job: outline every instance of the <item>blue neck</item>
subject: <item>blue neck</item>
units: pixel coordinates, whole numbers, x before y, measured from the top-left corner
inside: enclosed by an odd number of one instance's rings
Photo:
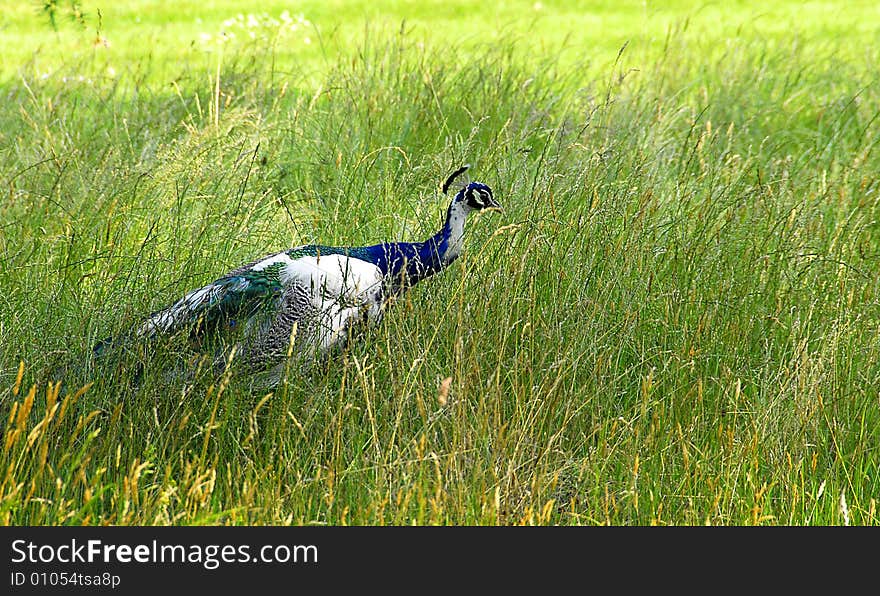
[[[430,238],[422,242],[404,242],[384,243],[363,248],[365,258],[378,266],[386,278],[390,279],[393,289],[402,290],[440,271],[454,261],[459,255],[467,210],[463,202],[453,201],[448,210],[446,220],[442,229]]]

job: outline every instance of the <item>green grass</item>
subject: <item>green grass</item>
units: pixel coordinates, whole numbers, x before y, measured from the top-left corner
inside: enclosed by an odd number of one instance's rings
[[[313,86],[326,82],[326,73],[337,63],[357,56],[366,45],[386,43],[386,31],[408,30],[422,41],[455,45],[468,60],[475,49],[493,45],[516,46],[522,59],[529,54],[551,55],[569,68],[589,66],[607,72],[624,43],[629,46],[622,65],[637,68],[664,53],[670,33],[686,29],[691,37],[704,39],[710,47],[759,40],[771,46],[789,47],[793,38],[812,47],[835,43],[837,54],[864,60],[865,45],[875,44],[880,8],[873,0],[758,3],[751,0],[716,2],[624,0],[549,1],[515,0],[501,3],[452,0],[416,2],[355,0],[308,1],[265,0],[258,10],[243,0],[181,1],[150,0],[105,2],[91,0],[83,2],[86,17],[82,26],[71,22],[69,12],[61,12],[54,32],[36,0],[0,0],[0,79],[48,75],[62,65],[69,65],[71,56],[92,56],[98,65],[92,74],[103,77],[125,76],[159,86],[187,78],[200,67],[217,64],[219,54],[271,45],[273,67],[280,75],[301,78]],[[293,28],[265,27],[267,19],[278,20],[286,10],[297,26]],[[221,43],[223,31],[235,36]]]
[[[239,11],[229,1],[153,15],[153,28],[143,32],[131,22],[148,11],[131,2],[101,13],[110,48],[81,45],[95,34],[64,24],[59,35],[22,8],[5,12],[0,47],[15,47],[17,62],[4,61],[0,122],[0,419],[3,425],[0,519],[7,524],[878,524],[880,407],[880,185],[877,8],[866,4],[782,3],[772,8],[749,3],[655,8],[644,3],[587,10],[545,1],[541,20],[516,15],[534,3],[515,4],[498,16],[478,2],[438,7],[388,2],[386,11],[302,4],[316,32],[313,44],[275,44],[276,34],[206,52],[187,41]],[[300,243],[361,244],[387,239],[421,239],[437,230],[445,207],[436,185],[463,161],[494,190],[504,209],[471,220],[464,256],[444,273],[416,287],[388,313],[383,324],[323,370],[289,377],[269,394],[241,376],[169,378],[165,370],[180,348],[172,342],[100,367],[87,359],[93,343],[247,260]],[[72,361],[60,390],[50,376]],[[137,361],[145,367],[141,383],[131,382]]]

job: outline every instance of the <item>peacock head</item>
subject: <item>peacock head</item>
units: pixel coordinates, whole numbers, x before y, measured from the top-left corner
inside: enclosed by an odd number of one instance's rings
[[[442,188],[445,195],[452,188],[458,190],[452,202],[453,204],[460,203],[464,205],[470,210],[501,209],[501,205],[495,200],[492,189],[486,184],[479,182],[471,182],[466,173],[470,166],[466,164],[451,174],[447,179]]]
[[[463,193],[463,199],[470,208],[475,210],[490,209],[501,209],[500,204],[494,199],[493,192],[490,187],[485,184],[478,182],[470,182],[459,194]]]

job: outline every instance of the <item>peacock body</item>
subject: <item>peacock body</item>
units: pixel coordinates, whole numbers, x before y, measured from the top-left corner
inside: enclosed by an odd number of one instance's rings
[[[238,361],[250,369],[268,368],[281,362],[290,354],[306,363],[343,346],[358,325],[374,325],[380,322],[390,300],[422,280],[441,271],[456,259],[461,252],[467,216],[473,211],[499,207],[488,185],[467,181],[465,165],[452,174],[443,186],[444,194],[451,188],[458,189],[448,207],[444,226],[435,234],[423,242],[385,242],[369,246],[352,247],[305,245],[274,253],[240,267],[204,286],[190,291],[175,303],[150,315],[136,327],[135,336],[145,339],[186,330],[194,337],[218,336],[232,339],[223,345],[234,345]],[[98,354],[114,341],[109,339],[99,343],[95,350]]]

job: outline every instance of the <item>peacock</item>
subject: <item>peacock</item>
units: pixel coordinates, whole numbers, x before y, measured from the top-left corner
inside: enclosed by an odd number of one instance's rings
[[[271,254],[237,268],[206,285],[188,292],[176,302],[151,314],[135,326],[129,337],[142,340],[185,331],[194,339],[221,336],[225,352],[234,347],[236,364],[250,371],[279,369],[289,355],[304,363],[315,361],[343,347],[356,330],[379,324],[387,307],[395,298],[419,282],[441,271],[458,258],[462,249],[467,216],[472,212],[487,209],[501,209],[489,185],[469,180],[466,164],[451,174],[442,186],[443,194],[456,190],[447,210],[444,226],[435,234],[423,242],[384,242],[368,246],[350,247],[313,244],[299,246]],[[119,341],[108,338],[95,344],[94,353],[99,356]],[[217,353],[214,364],[220,365],[224,357]]]

